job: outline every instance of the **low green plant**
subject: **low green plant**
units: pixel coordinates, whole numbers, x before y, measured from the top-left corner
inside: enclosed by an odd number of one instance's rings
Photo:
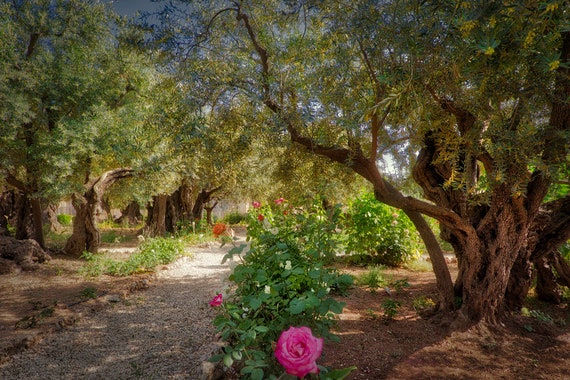
[[[399,292],[404,288],[409,287],[410,285],[407,278],[403,278],[405,279],[394,280],[389,283],[389,286],[394,288],[397,292]]]
[[[97,298],[97,291],[95,288],[91,287],[86,287],[80,292],[80,296],[83,298],[88,299],[93,299]]]
[[[58,214],[57,216],[57,220],[62,226],[66,226],[67,227],[72,225],[73,216],[68,214]]]
[[[94,277],[104,274],[119,276],[127,276],[135,273],[148,272],[152,272],[156,266],[167,264],[173,261],[184,254],[184,244],[180,239],[159,237],[155,238],[146,239],[130,257],[125,261],[114,260],[107,258],[100,254],[95,254],[88,252],[84,252],[82,256],[88,263],[81,268],[80,272],[85,276]]]
[[[367,271],[361,274],[356,277],[356,283],[362,286],[366,286],[373,292],[382,287],[386,286],[387,282],[382,271],[382,267],[378,266],[369,267]]]
[[[414,310],[418,313],[421,313],[425,311],[433,309],[436,305],[436,303],[430,298],[424,295],[421,296],[416,298],[412,301],[412,306]]]
[[[398,313],[401,306],[401,303],[392,299],[387,299],[382,302],[382,306],[384,310],[384,316],[388,319],[394,319],[395,317]]]
[[[361,263],[367,258],[368,263],[375,263],[393,266],[398,266],[416,260],[420,255],[421,241],[415,229],[413,224],[403,212],[381,203],[376,200],[373,194],[368,193],[352,201],[345,223],[346,227],[345,232],[347,236],[347,251],[350,257]]]
[[[549,315],[539,310],[529,310],[528,308],[524,307],[521,310],[521,314],[524,316],[531,317],[535,319],[544,323],[551,324],[555,323],[554,322],[553,318]]]
[[[235,285],[222,304],[214,323],[223,340],[228,343],[220,354],[212,357],[212,361],[222,360],[226,367],[235,367],[244,379],[276,379],[284,372],[273,355],[273,346],[282,332],[293,326],[307,326],[317,336],[334,340],[338,339],[329,331],[335,322],[335,315],[342,312],[344,304],[332,297],[332,293],[345,291],[352,283],[352,278],[324,265],[335,255],[334,231],[339,213],[327,217],[322,209],[314,205],[306,209],[289,207],[281,198],[273,208],[256,203],[253,210],[248,214],[248,231],[249,249],[244,255],[245,245],[233,248],[223,260],[229,260],[239,256],[239,263],[233,270],[230,279]],[[351,370],[334,372],[321,367],[320,379],[340,379],[347,375]]]
[[[120,243],[122,239],[121,235],[117,233],[117,231],[110,229],[112,230],[103,230],[101,233],[101,242],[106,243]]]

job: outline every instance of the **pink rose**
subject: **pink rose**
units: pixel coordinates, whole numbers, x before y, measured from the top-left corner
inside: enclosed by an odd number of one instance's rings
[[[280,205],[285,202],[284,198],[282,197],[280,198],[275,200],[275,204],[278,205]]]
[[[261,203],[257,201],[253,201],[252,204],[253,208],[257,209],[261,207]]]
[[[274,354],[278,361],[285,369],[288,374],[302,378],[309,373],[318,373],[319,371],[316,361],[321,355],[323,344],[323,339],[314,337],[310,328],[303,326],[298,328],[291,327],[287,330],[282,332],[277,342]]]
[[[223,297],[222,294],[218,294],[209,302],[210,306],[215,307],[219,306],[221,305],[223,301]]]
[[[259,214],[257,218],[258,218],[259,221],[263,221],[264,220],[264,216],[261,214]]]

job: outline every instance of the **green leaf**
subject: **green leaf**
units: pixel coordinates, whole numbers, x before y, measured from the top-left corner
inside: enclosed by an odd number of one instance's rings
[[[251,379],[254,380],[263,380],[264,372],[261,368],[255,368],[251,373]]]
[[[300,299],[296,298],[298,299],[293,299],[290,303],[289,308],[289,312],[294,315],[302,313],[306,308],[306,304],[305,300]]]
[[[242,358],[242,352],[240,351],[233,351],[232,354],[233,359],[238,360],[236,361],[240,361]]]
[[[232,366],[234,361],[233,362],[232,354],[226,354],[225,356],[224,354],[223,361],[224,365],[229,368]]]
[[[341,369],[333,370],[329,372],[321,371],[320,378],[322,380],[341,380],[346,378],[353,370],[357,369],[357,367],[355,366],[345,368]]]
[[[224,356],[224,354],[216,354],[209,358],[208,361],[214,363],[219,362]]]
[[[269,331],[269,328],[265,326],[256,326],[254,329],[258,332],[264,333]]]

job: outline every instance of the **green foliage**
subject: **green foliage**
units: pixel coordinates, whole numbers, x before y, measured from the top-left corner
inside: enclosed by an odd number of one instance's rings
[[[562,256],[565,260],[570,262],[570,241],[569,241],[565,243],[558,248]]]
[[[420,313],[427,310],[433,309],[436,305],[436,304],[431,298],[424,295],[423,295],[416,298],[412,301],[412,306],[414,310],[418,313]]]
[[[398,313],[400,306],[401,308],[401,303],[392,299],[387,299],[382,302],[382,306],[384,310],[384,316],[389,319],[394,319],[395,317]]]
[[[247,215],[241,213],[237,211],[232,211],[224,216],[223,221],[229,224],[230,225],[235,225],[240,224],[245,222],[246,220]]]
[[[167,264],[173,261],[184,254],[184,245],[182,241],[174,238],[163,238],[159,237],[145,240],[131,256],[125,261],[120,261],[107,258],[101,254],[95,254],[85,251],[82,256],[87,262],[80,270],[83,275],[91,277],[95,277],[103,274],[107,274],[117,276],[126,276],[137,273],[146,272],[152,272],[156,266]]]
[[[223,340],[230,344],[223,348],[223,353],[211,360],[223,360],[224,365],[228,367],[235,365],[245,379],[265,379],[274,378],[283,371],[274,358],[272,345],[278,338],[281,332],[292,326],[309,326],[315,335],[329,339],[336,339],[329,331],[334,324],[336,314],[341,313],[344,303],[339,302],[330,295],[332,291],[343,292],[352,282],[352,278],[324,265],[334,255],[336,244],[333,237],[340,211],[335,210],[327,216],[322,208],[314,205],[305,209],[289,207],[285,202],[272,207],[266,206],[252,210],[248,215],[248,239],[252,244],[230,276],[235,287],[222,306],[222,311],[216,318],[214,322]],[[245,245],[231,249],[224,260],[232,259],[234,255],[241,255]]]
[[[365,272],[357,276],[356,281],[357,285],[366,286],[373,292],[374,292],[378,289],[387,285],[387,282],[382,271],[382,267],[375,266],[370,268]]]
[[[418,258],[420,254],[419,248],[420,242],[418,235],[412,223],[404,213],[377,201],[372,193],[368,193],[356,199],[351,203],[346,222],[347,250],[351,255],[350,260],[357,260],[393,266],[398,266]]]
[[[58,222],[62,225],[68,227],[66,226],[71,226],[73,218],[73,216],[68,214],[58,214],[57,217]]]
[[[93,299],[97,298],[97,289],[92,287],[86,287],[80,292],[80,296],[83,298],[88,299]]]
[[[529,310],[528,308],[524,307],[521,310],[521,314],[527,317],[531,317],[541,322],[548,324],[553,324],[554,322],[553,318],[549,315],[540,310]]]

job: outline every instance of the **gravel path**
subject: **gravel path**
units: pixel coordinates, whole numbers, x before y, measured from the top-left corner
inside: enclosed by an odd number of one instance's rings
[[[214,330],[212,323],[215,313],[207,302],[223,287],[229,272],[228,264],[221,265],[221,260],[230,247],[220,248],[216,242],[211,248],[190,248],[194,258],[182,258],[157,273],[148,290],[131,294],[128,298],[82,319],[66,331],[50,335],[39,344],[20,354],[0,368],[0,379],[74,379],[205,379],[203,363],[212,353],[216,346]]]

